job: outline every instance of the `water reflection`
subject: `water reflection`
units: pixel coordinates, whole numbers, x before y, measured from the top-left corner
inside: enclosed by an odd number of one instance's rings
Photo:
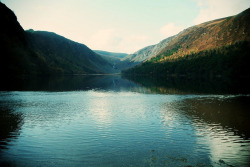
[[[0,166],[11,166],[7,161],[1,160],[3,155],[3,150],[7,149],[9,147],[9,143],[14,140],[16,140],[20,133],[21,125],[22,127],[23,121],[22,114],[13,112],[13,110],[2,104],[1,100],[0,103]]]
[[[0,105],[0,144],[0,152],[1,150],[1,149],[6,148],[5,146],[8,142],[14,138],[16,138],[19,134],[19,130],[21,129],[22,121],[22,117],[20,113],[14,113],[9,109],[4,107]]]
[[[15,78],[11,78],[8,80],[4,80],[1,87],[1,91],[70,91],[89,90],[93,90],[116,91],[124,91],[132,89],[135,87],[138,87],[138,85],[126,79],[122,79],[121,76],[117,75],[77,75],[73,76],[68,76],[34,77]]]
[[[169,94],[249,94],[250,92],[250,78],[240,79],[218,78],[211,79],[207,78],[194,78],[176,77],[172,77],[164,78],[160,77],[140,76],[132,77],[134,76],[124,76],[124,78],[126,78],[138,84],[144,88],[144,92],[146,88],[147,90],[146,92],[152,93]]]
[[[91,94],[92,98],[87,105],[88,105],[88,110],[92,113],[93,117],[92,118],[96,123],[97,125],[100,129],[105,128],[111,127],[110,126],[112,122],[112,116],[110,111],[112,107],[112,101],[108,100],[107,97],[108,95],[109,97],[109,93],[99,92],[92,92]]]
[[[246,139],[250,139],[250,126],[249,117],[250,119],[249,107],[250,97],[248,96],[222,96],[221,98],[217,97],[194,99],[189,99],[185,100],[185,106],[186,108],[183,107],[183,109],[188,112],[186,113],[191,115],[195,122],[206,122],[210,124],[217,124],[221,126],[223,128],[228,130],[229,132],[235,130],[233,129],[237,129],[238,130],[233,133],[236,135],[240,135]]]
[[[198,140],[196,144],[200,145],[200,149],[205,149],[207,144],[210,154],[210,158],[213,165],[220,165],[222,164],[228,166],[247,166],[249,162],[250,156],[250,124],[249,120],[250,116],[249,109],[250,96],[228,96],[214,97],[210,97],[196,98],[186,99],[180,102],[173,103],[175,108],[179,108],[184,115],[191,120],[196,133],[195,135]]]
[[[141,166],[248,166],[247,162],[250,157],[250,128],[248,106],[250,99],[249,95],[213,95],[217,94],[230,93],[232,86],[224,86],[227,88],[212,86],[214,82],[197,82],[198,86],[182,80],[171,80],[160,82],[141,79],[135,83],[119,76],[66,76],[55,78],[39,78],[31,80],[25,79],[18,82],[17,86],[3,87],[2,90],[26,90],[24,91],[8,91],[0,92],[0,126],[1,132],[0,155],[4,155],[0,162],[6,161],[29,166]],[[246,87],[242,86],[240,91],[232,89],[234,93],[244,92]],[[204,92],[211,94],[206,96]],[[202,93],[204,95],[193,95]],[[4,147],[9,149],[1,149]]]
[[[91,90],[114,91],[128,91],[151,94],[151,93],[158,94],[250,94],[250,79],[238,80],[233,80],[226,78],[209,79],[203,78],[196,79],[186,78],[178,77],[180,78],[173,77],[169,78],[135,77],[124,76],[116,75],[78,75],[74,76],[70,76],[36,77],[12,78],[3,81],[0,90],[3,91],[68,91]]]

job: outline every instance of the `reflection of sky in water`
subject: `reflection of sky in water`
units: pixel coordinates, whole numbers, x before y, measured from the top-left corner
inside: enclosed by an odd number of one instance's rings
[[[168,154],[169,158],[174,157],[178,157],[173,159],[182,160],[191,164],[199,166],[199,165],[203,166],[211,163],[209,158],[209,154],[207,149],[204,146],[203,149],[200,149],[201,145],[204,145],[204,143],[198,144],[198,140],[195,135],[195,130],[193,126],[192,125],[192,121],[184,115],[183,114],[174,103],[165,103],[162,105],[161,114],[161,119],[164,126],[165,131],[167,140],[171,150]],[[176,165],[175,163],[171,164],[170,162],[170,165]]]
[[[247,166],[250,158],[250,140],[244,139],[242,138],[246,135],[240,134],[237,128],[242,128],[242,125],[245,120],[240,120],[242,114],[247,116],[248,107],[245,107],[250,103],[238,100],[240,96],[208,96],[207,98],[199,99],[186,100],[183,104],[190,110],[183,113],[191,119],[195,134],[197,137],[197,145],[200,145],[201,149],[207,149],[210,154],[209,156],[213,165],[238,166]],[[236,120],[240,121],[242,122],[237,122]]]
[[[211,162],[215,165],[219,163],[227,165],[231,165],[236,166],[240,164],[244,165],[244,162],[248,162],[250,157],[250,146],[249,144],[250,140],[244,140],[239,136],[235,135],[233,131],[228,131],[222,127],[218,124],[209,124],[202,122],[204,123],[195,123],[194,126],[196,130],[195,131],[196,135],[200,137],[196,138],[198,139],[198,145],[204,145],[209,149]]]
[[[197,96],[144,94],[129,92],[82,91],[73,91],[71,92],[6,92],[1,93],[1,105],[11,108],[23,114],[24,123],[21,129],[17,140],[10,142],[7,150],[4,150],[2,154],[5,160],[9,160],[18,164],[25,166],[32,166],[35,164],[39,164],[47,166],[69,166],[73,165],[98,166],[128,166],[132,164],[135,166],[170,166],[207,165],[211,164],[218,165],[223,162],[226,165],[244,164],[249,157],[250,153],[242,150],[249,150],[249,144],[230,132],[225,132],[225,130],[217,124],[206,123],[203,119],[193,119],[192,115],[186,113],[179,108],[188,107],[184,99],[193,99]],[[242,147],[243,143],[247,146]]]

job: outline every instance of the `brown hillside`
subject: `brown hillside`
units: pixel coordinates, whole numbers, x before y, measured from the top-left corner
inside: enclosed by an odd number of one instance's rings
[[[194,53],[209,49],[218,48],[226,45],[230,45],[240,41],[250,41],[250,7],[248,9],[237,15],[225,18],[223,18],[203,23],[186,29],[181,32],[164,48],[159,52],[156,56],[164,54],[168,50],[172,49],[176,47],[180,47],[177,53],[164,59],[174,59],[187,54]]]

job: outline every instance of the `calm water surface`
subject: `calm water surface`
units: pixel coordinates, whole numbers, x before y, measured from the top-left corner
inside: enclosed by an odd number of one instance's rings
[[[147,86],[123,79],[119,76],[107,76],[85,77],[78,76],[71,78],[45,80],[44,82],[38,81],[36,86],[33,80],[30,87],[28,82],[24,81],[19,88],[0,92],[0,166],[81,166],[230,166],[249,166],[250,154],[250,137],[249,108],[250,96],[246,94],[216,94],[211,93],[205,94],[196,92],[192,93],[172,88]]]

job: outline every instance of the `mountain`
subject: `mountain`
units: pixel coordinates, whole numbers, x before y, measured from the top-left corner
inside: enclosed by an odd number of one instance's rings
[[[121,72],[121,69],[120,69],[116,66],[121,63],[121,59],[127,56],[129,54],[123,53],[117,53],[104,51],[98,50],[94,50],[94,52],[95,52],[105,59],[106,60],[111,64],[112,64],[113,68],[116,72]]]
[[[172,40],[168,43],[155,55],[142,64],[123,72],[129,74],[139,74],[166,75],[192,75],[225,76],[249,76],[248,72],[249,70],[248,65],[250,62],[250,21],[250,8],[237,15],[219,19],[203,23],[184,30],[172,38]]]
[[[28,30],[30,31],[24,31],[20,24],[19,24],[15,15],[10,9],[0,2],[0,23],[1,21],[0,33],[1,69],[1,75],[13,75],[17,76],[22,75],[28,75],[32,74],[37,75],[66,74],[85,74],[108,73],[116,72],[110,63],[84,45],[70,40],[51,32]]]
[[[167,45],[168,45],[175,36],[173,36],[163,40],[157,44],[155,45],[148,46],[132,54],[127,55],[126,57],[122,58],[120,63],[117,65],[119,69],[123,70],[124,69],[130,68],[136,65],[141,63],[146,60],[156,55]]]
[[[250,21],[249,23],[250,15],[250,8],[235,16],[224,18],[206,22],[189,28],[181,32],[167,45],[159,52],[156,56],[165,54],[170,50],[177,47],[179,48],[177,52],[167,59],[185,55],[191,53],[196,53],[205,50],[217,48],[227,45],[231,45],[237,42],[242,41],[250,41]]]
[[[27,30],[26,33],[30,48],[38,55],[43,58],[46,64],[53,68],[57,71],[68,74],[94,73],[110,73],[114,72],[110,63],[109,63],[100,56],[83,44],[78,43],[56,34],[52,32]]]
[[[26,35],[23,29],[20,24],[19,24],[15,15],[15,14],[2,3],[0,1],[0,24],[1,22],[0,31],[0,55],[1,59],[0,64],[0,72],[1,76],[7,76],[10,74],[16,75],[20,75],[26,73],[35,73],[39,71],[38,69],[46,69],[47,67],[37,56],[36,54],[29,49],[28,44],[26,39]]]

